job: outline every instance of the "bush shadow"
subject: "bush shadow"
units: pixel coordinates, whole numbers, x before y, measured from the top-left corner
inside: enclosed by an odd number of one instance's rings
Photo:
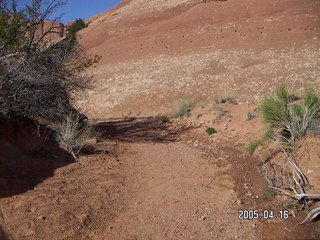
[[[149,117],[147,118],[127,118],[114,120],[106,122],[101,122],[94,125],[94,129],[98,132],[100,138],[105,139],[116,140],[124,142],[149,142],[166,143],[173,142],[177,141],[177,136],[191,127],[183,126],[177,127],[169,123],[162,123],[163,117]]]
[[[0,198],[9,197],[31,190],[37,185],[49,177],[53,176],[55,169],[65,166],[73,162],[74,158],[67,152],[60,147],[51,135],[48,129],[42,127],[42,129],[37,129],[35,123],[30,119],[16,120],[0,119]]]

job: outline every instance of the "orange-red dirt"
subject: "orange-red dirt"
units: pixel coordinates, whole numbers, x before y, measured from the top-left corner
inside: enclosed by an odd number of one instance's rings
[[[266,128],[256,110],[258,100],[280,82],[290,83],[298,92],[307,82],[319,88],[320,79],[319,22],[320,2],[316,0],[270,0],[266,1],[250,0],[206,1],[194,0],[125,0],[113,9],[88,19],[89,27],[78,32],[78,39],[82,48],[90,55],[97,54],[102,56],[101,61],[87,72],[94,79],[94,86],[82,95],[77,104],[92,119],[99,134],[98,153],[84,156],[75,161],[57,145],[45,143],[34,137],[28,141],[32,131],[5,123],[0,124],[0,173],[0,224],[10,239],[37,240],[133,240],[192,239],[196,240],[227,239],[320,239],[320,222],[308,225],[298,225],[308,212],[301,212],[297,218],[260,220],[238,220],[239,210],[264,210],[274,206],[275,215],[282,208],[276,204],[281,200],[281,195],[270,201],[265,201],[261,198],[267,185],[259,170],[260,158],[246,155],[245,148],[251,140],[259,138]],[[318,191],[320,161],[317,149],[318,138],[307,137],[310,155],[301,157],[302,167]],[[194,103],[190,116],[164,123],[161,115],[172,115],[178,99],[188,99]],[[218,109],[212,107],[213,99],[219,95],[233,95],[240,104],[218,104],[227,112],[217,121]],[[216,134],[208,135],[205,131],[210,126],[217,130]],[[248,111],[258,115],[250,121],[246,120]],[[16,164],[7,164],[7,158]]]

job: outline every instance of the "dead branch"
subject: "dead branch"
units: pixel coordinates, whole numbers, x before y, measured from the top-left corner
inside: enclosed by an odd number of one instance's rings
[[[305,220],[298,224],[300,224],[300,225],[312,222],[314,220],[319,216],[320,216],[320,207],[319,207],[315,209],[309,212],[309,213]]]

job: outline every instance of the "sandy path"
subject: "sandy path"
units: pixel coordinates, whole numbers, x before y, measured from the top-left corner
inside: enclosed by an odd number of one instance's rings
[[[219,167],[202,158],[199,153],[185,144],[186,143],[132,143],[127,147],[127,154],[120,159],[131,171],[126,181],[133,193],[126,210],[119,215],[107,228],[103,239],[218,239],[232,239],[238,237],[242,239],[257,239],[254,230],[248,222],[244,223],[236,220],[237,212],[236,195],[233,181],[227,173],[230,166]],[[207,186],[213,178],[218,180],[212,182],[209,187]]]
[[[76,161],[64,161],[62,165],[50,167],[52,174],[22,193],[0,198],[0,223],[11,239],[40,240],[162,240],[176,240],[238,239],[317,239],[319,231],[313,226],[298,226],[299,219],[268,221],[250,220],[240,222],[237,218],[239,209],[264,209],[267,203],[260,200],[261,192],[263,188],[255,159],[247,156],[237,149],[230,139],[211,142],[206,133],[183,122],[164,124],[158,119],[146,118],[141,120],[126,119],[109,122],[100,122],[97,126],[101,133],[102,140],[98,143],[97,148],[106,150],[107,154],[99,153],[81,157]],[[29,182],[38,178],[38,171],[28,175]],[[45,170],[51,159],[41,158]],[[13,177],[21,183],[27,181],[18,174]],[[10,184],[9,179],[0,179],[2,184]],[[52,164],[59,161],[54,157]]]

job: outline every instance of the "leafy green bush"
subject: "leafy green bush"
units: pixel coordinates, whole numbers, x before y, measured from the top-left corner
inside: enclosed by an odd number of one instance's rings
[[[87,27],[89,25],[87,24],[81,19],[76,19],[76,21],[66,29],[70,32],[68,33],[74,34],[79,31]]]
[[[178,103],[177,110],[178,108],[177,112],[172,116],[176,118],[185,116],[189,116],[191,111],[192,105],[192,103],[188,100],[179,100]]]
[[[211,127],[208,127],[206,130],[206,132],[210,135],[217,133],[216,129]]]
[[[307,130],[311,127],[314,120],[318,118],[318,114],[320,107],[320,96],[314,89],[310,88],[306,88],[304,96],[302,100],[297,103],[292,103],[292,95],[289,91],[286,86],[282,84],[277,87],[275,96],[269,97],[264,98],[260,106],[263,115],[264,121],[270,124],[271,128],[278,129],[282,130],[283,133],[287,133],[287,136],[282,136],[291,141],[291,143],[294,143],[296,139],[305,134]]]

